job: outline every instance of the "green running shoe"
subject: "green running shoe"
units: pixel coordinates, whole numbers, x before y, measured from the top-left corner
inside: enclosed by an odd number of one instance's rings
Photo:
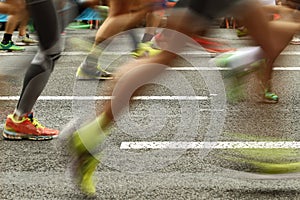
[[[6,43],[6,45],[1,42],[0,45],[0,50],[5,50],[9,52],[16,51],[25,51],[25,48],[17,46],[11,41],[9,41],[7,45]]]
[[[161,51],[160,49],[153,48],[153,43],[151,42],[144,42],[146,43],[141,43],[139,44],[137,49],[136,50],[131,52],[131,55],[136,58],[145,57],[154,56],[162,52]]]
[[[232,77],[232,78],[224,80],[226,89],[226,95],[228,103],[233,104],[239,103],[240,102],[246,99],[247,94],[246,93],[245,85],[243,79],[239,77]]]
[[[258,47],[252,47],[250,48],[243,48],[236,50],[238,51],[224,53],[211,60],[210,61],[210,66],[222,68],[222,75],[225,83],[226,89],[227,99],[229,103],[237,103],[240,101],[245,100],[247,96],[245,84],[246,86],[245,77],[257,71],[265,64],[265,60],[262,55],[262,50]]]
[[[278,95],[277,95],[274,93],[267,90],[265,90],[264,94],[263,101],[267,103],[278,103],[279,99]]]

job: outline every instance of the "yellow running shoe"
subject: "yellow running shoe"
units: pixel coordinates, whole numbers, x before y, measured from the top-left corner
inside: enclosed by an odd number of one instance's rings
[[[102,120],[107,120],[101,115],[90,123],[84,126],[78,130],[74,132],[71,138],[69,146],[70,146],[72,165],[72,174],[75,181],[77,185],[81,190],[84,193],[88,195],[93,195],[96,191],[95,184],[93,178],[94,173],[100,161],[100,155],[97,151],[97,147],[101,145],[104,141],[108,134],[104,131],[100,125]]]
[[[153,48],[153,43],[151,42],[144,42],[146,43],[141,43],[139,44],[137,49],[135,51],[131,52],[131,55],[136,58],[152,56],[154,56],[162,52],[161,51],[160,49]]]
[[[101,68],[99,64],[96,68],[86,68],[81,66],[83,65],[80,65],[77,70],[76,75],[76,79],[79,80],[109,80],[113,79],[113,74]]]
[[[223,158],[228,161],[238,164],[242,164],[248,168],[246,169],[251,171],[251,172],[267,174],[278,174],[289,173],[300,172],[300,168],[299,151],[298,149],[290,148],[248,148],[242,149],[226,150],[227,154],[223,155]],[[262,142],[265,141],[275,142],[279,139],[269,137],[261,138],[257,138],[241,134],[237,135],[236,133],[235,137],[238,137],[241,141],[241,139],[249,141],[253,141],[253,140]]]
[[[83,193],[88,194],[86,195],[91,195],[95,194],[96,190],[93,178],[93,175],[99,162],[99,160],[97,159],[91,154],[89,152],[85,147],[81,140],[79,135],[78,132],[75,132],[72,137],[70,147],[72,155],[73,178],[74,178],[76,183]]]

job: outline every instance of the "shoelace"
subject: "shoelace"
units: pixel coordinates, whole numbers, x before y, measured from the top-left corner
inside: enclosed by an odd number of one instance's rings
[[[31,113],[27,115],[29,116],[28,117],[32,123],[36,128],[44,128],[44,126],[40,124],[40,122],[35,118],[33,118],[33,114]]]

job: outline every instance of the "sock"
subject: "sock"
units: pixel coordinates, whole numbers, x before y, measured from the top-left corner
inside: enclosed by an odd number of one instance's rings
[[[10,40],[11,42],[12,38],[12,34],[4,33],[3,39],[1,43],[5,45],[9,43]]]
[[[27,113],[23,113],[16,109],[15,108],[13,115],[14,120],[20,121],[24,118],[22,117]]]
[[[145,33],[142,39],[142,43],[148,42],[151,41],[154,36],[153,34]]]
[[[18,37],[21,38],[25,38],[25,37],[29,38],[29,34],[27,33],[23,35],[20,35],[19,33]]]
[[[88,55],[83,62],[82,67],[82,68],[87,69],[93,69],[97,67],[98,63],[98,58],[95,54],[91,53],[89,54]]]
[[[106,132],[107,128],[106,129],[107,125],[104,127],[103,125],[107,124],[108,120],[108,119],[105,114],[106,113],[102,113],[101,115],[94,120],[88,124],[77,130],[78,134],[80,137],[81,141],[86,149],[90,152],[94,152],[96,147],[103,143],[103,142],[108,135],[110,135]]]

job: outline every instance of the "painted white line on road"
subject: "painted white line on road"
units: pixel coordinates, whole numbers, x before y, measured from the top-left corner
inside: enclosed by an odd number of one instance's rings
[[[229,68],[215,67],[169,67],[171,68],[167,68],[167,70],[172,71],[227,71],[231,70]],[[273,70],[278,71],[300,71],[300,67],[274,67]]]
[[[210,53],[203,50],[192,50],[188,51],[184,51],[179,54],[182,55],[188,55],[211,56],[219,55],[219,53]],[[107,51],[102,53],[105,55],[127,55],[131,52],[127,51]],[[300,52],[298,51],[284,51],[279,55],[290,56],[299,56],[300,54]],[[76,51],[74,52],[62,52],[62,55],[68,55],[72,56],[73,55],[86,54],[89,52],[80,51]],[[6,55],[8,54],[6,53],[2,53]],[[15,54],[17,54],[16,52]],[[18,54],[20,54],[19,52]]]
[[[185,101],[183,100],[192,101],[203,101],[208,100],[212,97],[210,96],[215,96],[218,94],[212,94],[209,96],[136,96],[131,99],[136,100],[178,100]],[[59,100],[110,100],[114,98],[111,96],[41,96],[37,99],[40,100],[54,100],[52,101]],[[13,100],[11,101],[19,100],[19,96],[0,96],[0,101],[8,101]]]
[[[282,149],[289,148],[296,149],[300,148],[300,142],[291,141],[287,141],[269,142],[268,141],[262,142],[176,142],[166,141],[163,141],[159,142],[122,142],[120,146],[120,149],[126,150],[133,149],[131,150],[152,149],[207,149],[254,149],[252,148],[259,149]]]
[[[273,70],[278,71],[300,71],[300,67],[274,67]]]
[[[180,55],[194,56],[203,57],[214,57],[218,54],[214,53],[211,53],[203,51],[185,51],[179,54]],[[110,52],[103,52],[102,55],[115,56],[117,56],[130,55],[130,51],[117,51],[113,52],[109,51]],[[87,52],[63,52],[62,55],[69,56],[87,55],[89,53]]]
[[[185,51],[179,54],[182,55],[195,55],[201,57],[207,56],[210,57],[214,57],[217,55],[219,55],[219,53],[210,53],[203,50],[194,50],[190,51]],[[81,56],[88,55],[88,51],[74,51],[72,52],[62,52],[62,55],[65,56]],[[13,52],[7,53],[6,51],[4,52],[0,52],[0,57],[1,55],[10,56],[15,56],[27,54],[31,55],[36,53],[34,51],[30,52]],[[103,52],[103,55],[119,55],[117,56],[124,55],[130,55],[130,52],[128,51],[116,51],[114,52],[110,51],[106,51],[108,52]],[[290,56],[299,56],[300,54],[300,52],[298,51],[287,51],[283,52],[279,55]]]
[[[184,51],[179,54],[182,55],[195,55],[201,57],[206,56],[211,57],[213,57],[220,54],[218,53],[210,53],[203,50],[193,50],[189,51]],[[103,55],[129,55],[130,53],[131,52],[125,51],[118,51],[114,52],[108,51],[106,52],[104,52]],[[78,51],[80,52],[62,52],[62,55],[71,56],[83,55],[87,55],[89,53],[87,52],[82,52]],[[283,52],[279,55],[290,56],[299,56],[300,54],[300,52],[298,51],[287,51]],[[3,53],[3,55],[8,55],[7,53]],[[14,53],[17,54],[21,54],[19,53]]]
[[[217,55],[216,53],[210,53],[203,51],[186,51],[179,54],[182,55],[196,55],[200,57],[213,57]],[[83,56],[88,55],[89,52],[87,51],[75,51],[73,52],[62,52],[61,56]],[[121,56],[126,55],[130,56],[130,51],[116,51],[114,52],[111,51],[107,52],[103,52],[102,55],[115,56]],[[1,55],[10,56],[17,56],[24,55],[24,51],[23,54],[20,52],[9,52],[11,53],[4,52],[0,52],[0,57]],[[34,50],[33,52],[25,52],[29,55],[33,55],[35,54]]]

